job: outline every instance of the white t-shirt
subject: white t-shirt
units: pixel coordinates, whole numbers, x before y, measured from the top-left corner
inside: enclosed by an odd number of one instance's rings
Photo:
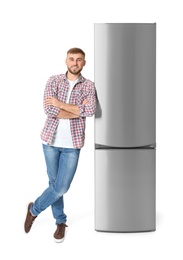
[[[70,120],[68,119],[59,119],[59,123],[53,139],[53,141],[51,145],[53,146],[65,148],[74,148],[71,134],[70,124]],[[77,82],[79,80],[71,81],[69,79],[69,85],[70,83],[69,89],[67,94],[67,98],[66,103],[69,103],[69,99],[70,99],[71,92],[74,86]]]

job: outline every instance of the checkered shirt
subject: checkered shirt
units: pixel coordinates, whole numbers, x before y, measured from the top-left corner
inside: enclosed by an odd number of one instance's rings
[[[76,118],[70,119],[71,132],[73,143],[74,148],[80,149],[84,145],[85,135],[85,125],[86,117],[90,117],[94,115],[96,108],[96,91],[94,83],[80,75],[78,81],[72,90],[69,103],[78,106],[80,111],[80,117]],[[49,78],[46,85],[44,93],[44,101],[47,97],[52,96],[56,98],[62,102],[66,102],[67,94],[69,87],[69,82],[65,74],[61,74],[59,75],[55,75]],[[47,116],[44,127],[41,132],[41,139],[45,142],[51,145],[53,137],[59,123],[59,119],[57,116],[61,109],[53,106],[44,106],[44,110]],[[89,100],[89,103],[85,105],[82,104],[85,99]]]

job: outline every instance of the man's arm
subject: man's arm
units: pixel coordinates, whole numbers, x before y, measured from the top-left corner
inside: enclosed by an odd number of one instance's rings
[[[80,117],[92,117],[94,114],[96,110],[96,99],[97,95],[96,90],[94,84],[89,81],[87,81],[88,86],[87,88],[86,95],[84,95],[84,98],[89,101],[88,102],[86,105],[80,104],[79,103],[78,107],[80,111]]]
[[[79,115],[74,114],[62,109],[61,109],[58,115],[57,114],[57,118],[58,118],[62,119],[60,118],[65,119],[79,118]]]
[[[53,76],[49,78],[46,84],[46,86],[44,92],[44,110],[46,115],[50,117],[57,117],[57,116],[60,111],[61,110],[57,107],[51,106],[46,105],[45,102],[46,99],[51,96],[55,96],[56,94],[56,80],[55,76]]]
[[[57,99],[53,97],[48,97],[45,101],[45,106],[51,106],[56,107],[60,109],[60,111],[57,116],[57,118],[66,118],[64,119],[73,118],[79,118],[80,116],[80,110],[78,106],[76,105],[69,104],[62,102]],[[89,103],[89,101],[85,99],[82,104],[83,105],[85,105]]]

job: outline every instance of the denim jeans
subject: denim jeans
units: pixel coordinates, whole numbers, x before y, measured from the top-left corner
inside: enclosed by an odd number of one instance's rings
[[[63,148],[55,147],[43,144],[43,149],[47,168],[47,172],[49,180],[49,186],[35,201],[31,207],[30,210],[32,214],[37,216],[39,214],[48,207],[51,206],[53,215],[57,223],[55,224],[66,223],[67,217],[64,211],[64,203],[63,196],[68,190],[75,174],[77,168],[80,151],[80,149],[67,148]]]

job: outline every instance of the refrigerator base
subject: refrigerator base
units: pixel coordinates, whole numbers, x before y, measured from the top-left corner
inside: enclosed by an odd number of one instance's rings
[[[144,230],[140,231],[114,231],[100,230],[95,229],[96,232],[113,233],[138,233],[151,232],[155,232],[156,230],[157,229],[150,230],[146,230],[142,231]]]

